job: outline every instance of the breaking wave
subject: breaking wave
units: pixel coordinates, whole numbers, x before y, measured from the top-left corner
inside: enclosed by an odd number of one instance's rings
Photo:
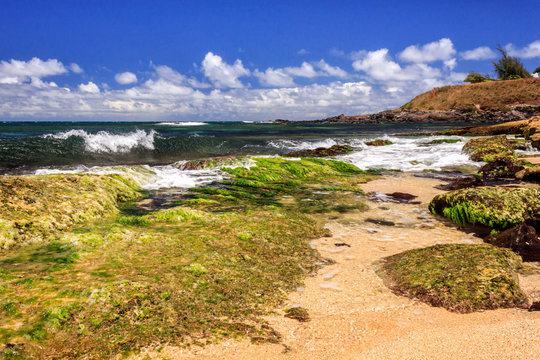
[[[120,134],[111,133],[104,131],[100,131],[96,133],[89,133],[84,130],[76,129],[75,129],[55,134],[47,134],[42,137],[47,138],[66,140],[72,137],[78,137],[83,139],[85,144],[85,150],[89,152],[100,153],[98,152],[121,153],[125,153],[139,147],[150,150],[154,150],[154,141],[156,133],[154,130],[148,132],[141,130]]]

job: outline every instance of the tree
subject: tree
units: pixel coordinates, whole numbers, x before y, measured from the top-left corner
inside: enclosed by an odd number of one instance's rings
[[[537,73],[540,74],[540,66],[536,68],[533,72],[533,73]]]
[[[465,82],[476,83],[491,81],[493,80],[491,79],[490,79],[488,75],[484,76],[478,73],[474,72],[470,72],[467,76],[463,81]]]
[[[502,57],[498,62],[492,62],[495,68],[499,80],[504,80],[524,78],[528,78],[532,77],[530,73],[526,70],[520,60],[516,57],[512,57],[508,55],[506,50],[499,43],[497,50],[501,53]]]

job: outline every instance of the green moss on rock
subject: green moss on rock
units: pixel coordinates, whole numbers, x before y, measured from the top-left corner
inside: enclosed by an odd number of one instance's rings
[[[534,213],[540,206],[540,189],[536,188],[515,188],[489,187],[479,187],[475,188],[461,189],[436,196],[429,204],[429,209],[433,214],[445,216],[460,226],[467,224],[481,224],[493,229],[500,230],[506,229],[517,225],[523,222],[525,217]]]
[[[411,250],[387,258],[383,266],[384,274],[387,278],[392,289],[399,294],[416,298],[434,306],[440,306],[452,311],[467,313],[473,311],[520,306],[526,302],[526,296],[518,285],[517,271],[521,266],[521,258],[509,250],[487,245],[446,244]]]
[[[514,145],[507,139],[505,135],[499,135],[501,136],[496,136],[484,138],[470,139],[463,147],[463,151],[469,154],[470,158],[475,161],[479,161],[490,162],[498,159],[515,158],[514,149]]]
[[[129,178],[113,175],[74,174],[69,175],[58,175],[26,176],[17,177],[5,176],[0,178],[0,248],[6,248],[17,243],[41,241],[53,237],[54,233],[67,229],[74,225],[97,219],[103,216],[116,213],[118,202],[139,198],[141,194],[136,191],[137,184]]]

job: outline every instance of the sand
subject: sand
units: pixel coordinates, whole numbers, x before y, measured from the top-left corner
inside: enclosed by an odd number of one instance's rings
[[[427,204],[440,190],[433,188],[442,181],[403,174],[379,179],[363,185],[363,191],[389,193],[397,191],[418,195],[419,204],[404,204],[369,201],[369,211],[345,215],[327,223],[334,237],[317,239],[310,243],[325,257],[334,260],[335,264],[323,267],[316,275],[305,279],[305,285],[290,295],[285,304],[267,319],[270,325],[282,335],[281,344],[253,344],[248,340],[228,340],[201,348],[195,347],[184,349],[174,346],[165,346],[159,352],[149,349],[133,358],[172,359],[418,359],[540,359],[540,312],[529,312],[523,309],[504,309],[465,314],[453,313],[441,308],[435,308],[415,300],[393,294],[376,273],[379,261],[384,257],[410,249],[441,243],[481,243],[481,238],[462,232],[444,220],[433,216],[427,210]],[[522,287],[535,300],[540,299],[540,277],[537,273],[520,277]],[[284,317],[284,309],[293,306],[302,306],[308,310],[311,320],[303,323]],[[364,222],[366,218],[394,221],[396,226],[387,226]],[[335,246],[336,243],[345,243],[351,246]]]

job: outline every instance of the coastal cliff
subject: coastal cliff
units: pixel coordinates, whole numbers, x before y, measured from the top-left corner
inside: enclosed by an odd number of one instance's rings
[[[500,123],[521,120],[540,115],[540,78],[530,78],[517,80],[495,81],[473,84],[438,87],[417,96],[409,102],[397,109],[371,114],[347,116],[343,114],[319,120],[306,121],[311,123],[339,123],[362,124],[395,123],[463,123],[477,124],[488,123]],[[277,120],[274,122],[283,123],[291,122],[286,120]]]

